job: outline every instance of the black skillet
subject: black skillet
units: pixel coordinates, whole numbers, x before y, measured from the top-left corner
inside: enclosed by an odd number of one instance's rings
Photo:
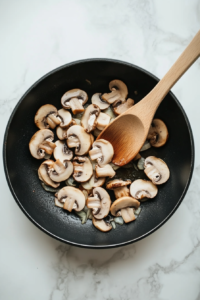
[[[141,205],[142,209],[141,213],[135,222],[123,226],[117,225],[116,229],[106,233],[98,231],[89,219],[86,224],[82,226],[78,217],[54,206],[54,195],[43,190],[37,175],[37,170],[41,162],[30,155],[28,145],[30,139],[37,129],[34,123],[34,116],[39,107],[47,103],[55,105],[58,109],[61,108],[60,100],[62,95],[68,90],[75,88],[83,89],[88,93],[89,99],[95,92],[107,92],[109,82],[113,79],[120,79],[126,83],[129,92],[128,96],[137,102],[145,96],[157,83],[158,79],[148,72],[132,64],[109,59],[88,59],[67,64],[47,74],[34,84],[25,94],[14,109],[7,126],[4,139],[3,154],[5,174],[11,191],[17,203],[29,219],[39,228],[51,236],[59,240],[73,245],[91,248],[108,248],[120,246],[135,242],[147,236],[159,228],[171,217],[182,201],[188,189],[192,175],[194,163],[194,143],[191,128],[185,112],[173,93],[168,94],[156,112],[156,116],[165,122],[169,131],[169,139],[165,146],[158,148],[152,148],[142,153],[144,157],[154,155],[164,160],[169,167],[171,174],[170,178],[166,183],[159,187],[159,192],[155,199],[149,200]],[[127,178],[146,178],[143,172],[130,169],[119,169],[118,175]]]

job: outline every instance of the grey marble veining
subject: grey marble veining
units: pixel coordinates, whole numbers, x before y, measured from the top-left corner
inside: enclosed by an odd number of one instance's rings
[[[15,298],[32,300],[39,299],[47,300],[84,299],[127,300],[131,299],[146,300],[200,300],[200,155],[199,122],[200,100],[200,61],[199,59],[172,89],[186,111],[194,133],[196,156],[194,175],[185,199],[170,220],[157,231],[148,237],[134,244],[121,248],[105,250],[88,250],[62,244],[41,232],[25,217],[16,204],[7,186],[4,173],[0,174],[1,192],[1,203],[0,234],[1,238],[0,259],[1,270],[0,275],[0,299],[11,300]],[[160,78],[164,75],[195,34],[200,28],[200,0],[124,0],[74,1],[68,0],[20,1],[2,0],[0,4],[0,37],[1,41],[0,54],[0,122],[1,148],[6,124],[13,109],[20,98],[31,85],[42,76],[53,69],[65,63],[84,58],[97,57],[115,58],[133,63],[148,70]],[[1,171],[4,165],[1,159]]]

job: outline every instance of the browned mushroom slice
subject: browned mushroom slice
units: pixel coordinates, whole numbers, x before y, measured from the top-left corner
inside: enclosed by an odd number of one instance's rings
[[[59,124],[60,124],[61,120],[57,117],[58,112],[56,107],[52,105],[48,104],[41,106],[37,112],[34,119],[36,126],[40,129],[50,128],[53,129]]]
[[[138,208],[140,206],[140,202],[135,199],[131,197],[122,197],[113,202],[113,203],[110,210],[112,215],[115,216],[122,216],[123,219],[125,223],[128,223],[135,220],[134,210]]]
[[[120,100],[116,101],[113,105],[113,110],[116,115],[119,115],[123,113],[134,105],[134,100],[130,98],[128,98],[127,101],[124,102],[124,103]]]
[[[55,202],[56,200],[63,204],[63,208],[69,211],[70,213],[73,209],[76,211],[81,211],[85,206],[85,198],[84,194],[78,189],[73,187],[66,186],[68,187],[63,187],[55,196]]]
[[[157,194],[158,193],[158,189],[156,185],[155,185],[150,181],[139,179],[133,182],[130,187],[130,192],[131,196],[141,201],[146,201],[147,199],[145,198],[154,198]]]
[[[93,174],[93,170],[92,165],[90,161],[87,157],[75,157],[73,161],[73,165],[74,169],[73,178],[78,182],[85,182],[89,180],[92,176]]]
[[[61,101],[61,103],[64,109],[71,109],[74,115],[84,111],[84,107],[83,106],[88,100],[88,96],[86,92],[82,90],[78,89],[73,89],[68,91],[62,96]]]
[[[71,161],[65,161],[63,164],[58,158],[54,163],[51,170],[49,171],[49,175],[52,180],[56,182],[61,182],[66,180],[70,177],[73,172],[73,165]]]
[[[47,160],[43,162],[40,166],[38,170],[38,175],[39,179],[45,183],[45,184],[54,188],[57,188],[60,184],[61,183],[54,182],[49,176],[49,171],[52,169],[54,162],[53,160]]]
[[[144,171],[147,176],[154,184],[159,185],[164,183],[168,180],[170,176],[170,172],[168,167],[166,163],[162,160],[159,158],[154,157],[156,156],[150,156],[145,159],[144,167],[145,169]]]
[[[108,103],[104,101],[103,100],[101,96],[103,94],[99,93],[95,93],[92,97],[91,100],[92,104],[94,104],[98,106],[101,110],[107,109],[109,107],[109,103]]]
[[[91,135],[85,132],[84,128],[78,125],[74,125],[69,128],[67,132],[67,144],[69,148],[75,148],[75,154],[78,155],[84,155],[88,153],[90,148],[92,144]]]
[[[52,154],[54,149],[57,146],[52,142],[54,138],[54,135],[52,131],[48,129],[42,129],[38,131],[32,136],[32,137],[29,143],[29,149],[32,156],[37,159],[41,159],[44,158],[45,154]]]
[[[55,160],[59,159],[62,163],[66,161],[67,160],[71,160],[73,156],[73,152],[69,149],[66,143],[66,142],[58,140],[58,141],[55,142],[56,148],[55,148],[53,153],[54,155]]]
[[[130,196],[130,193],[128,188],[126,187],[131,184],[131,181],[129,180],[123,181],[125,180],[119,179],[115,179],[113,180],[108,182],[106,186],[107,189],[113,190],[115,195],[116,199],[127,196]]]
[[[158,119],[154,119],[150,128],[147,138],[152,146],[155,147],[160,147],[164,145],[168,139],[169,135],[168,130],[165,124],[162,120]]]
[[[91,160],[97,160],[99,166],[103,166],[111,162],[114,154],[114,150],[112,145],[107,141],[103,139],[98,139],[100,140],[95,141],[92,146],[94,147],[89,151],[89,153]]]
[[[82,118],[81,120],[81,124],[85,130],[85,131],[89,133],[90,132],[96,128],[97,124],[97,119],[100,113],[100,109],[97,105],[93,104],[91,104],[86,108]]]
[[[126,98],[128,94],[128,90],[126,85],[125,84],[125,83],[120,80],[112,80],[109,84],[109,88],[111,92],[112,93],[104,93],[101,98],[110,104],[111,104],[119,100],[125,101]]]
[[[111,230],[112,229],[112,225],[111,224],[106,222],[103,220],[98,220],[93,217],[92,221],[94,226],[99,230],[103,232],[107,232]]]
[[[93,197],[88,197],[86,204],[88,208],[92,209],[92,213],[95,218],[98,219],[102,219],[106,217],[109,213],[111,202],[110,196],[109,195],[106,190],[101,187],[97,187],[93,189]]]

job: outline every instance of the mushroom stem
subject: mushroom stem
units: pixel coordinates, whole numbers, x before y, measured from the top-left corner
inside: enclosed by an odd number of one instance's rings
[[[70,213],[74,207],[75,209],[74,205],[75,203],[75,199],[67,197],[64,203],[63,209],[64,207],[64,209],[69,211]]]
[[[57,125],[59,125],[61,123],[61,119],[54,114],[51,114],[47,117],[49,118]]]
[[[67,142],[68,147],[71,148],[78,147],[79,143],[79,140],[77,136],[73,135],[72,135],[68,137]]]
[[[102,153],[101,148],[97,147],[95,147],[89,151],[89,153],[91,160],[95,160],[101,157],[102,157]]]
[[[96,172],[96,176],[97,178],[102,177],[108,177],[112,178],[115,174],[116,173],[113,169],[109,164],[106,165],[102,167],[100,167],[97,165],[95,166]]]
[[[45,140],[47,141],[45,141],[40,145],[40,149],[42,149],[48,154],[52,154],[54,149],[56,146],[53,142],[49,141]]]
[[[116,199],[127,196],[129,197],[130,195],[129,188],[128,190],[127,186],[121,186],[123,187],[116,188],[115,187],[114,192]]]
[[[65,168],[62,162],[58,159],[57,159],[55,163],[53,165],[53,169],[58,173],[64,172],[65,170]]]
[[[100,208],[101,206],[100,199],[97,197],[95,197],[96,195],[93,197],[89,197],[87,200],[87,207],[92,209],[95,208]]]
[[[49,125],[51,129],[54,129],[56,126],[55,122],[54,122],[50,116],[50,114],[46,119],[46,121]]]
[[[85,111],[84,110],[84,109],[82,105],[82,101],[81,101],[77,98],[72,98],[69,102],[71,109],[74,115],[75,114]]]
[[[136,219],[134,213],[134,209],[132,208],[128,208],[130,207],[121,209],[121,215],[125,223],[128,223],[135,220]]]

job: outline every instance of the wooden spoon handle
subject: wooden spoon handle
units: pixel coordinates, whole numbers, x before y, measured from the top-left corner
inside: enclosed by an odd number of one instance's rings
[[[200,55],[200,31],[197,32],[197,33],[190,43],[181,55],[167,73],[158,83],[154,88],[141,102],[146,105],[146,106],[150,113],[154,114],[158,107],[161,102],[170,90],[178,80],[187,70],[195,61]]]

